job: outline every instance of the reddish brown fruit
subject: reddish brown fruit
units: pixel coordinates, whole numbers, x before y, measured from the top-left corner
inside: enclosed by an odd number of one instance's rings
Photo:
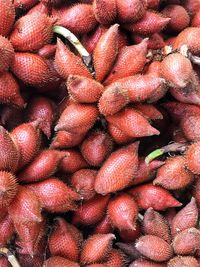
[[[144,0],[132,0],[134,1],[128,0],[116,0],[117,8],[117,13],[119,21],[123,23],[128,23],[137,21],[141,19],[142,19],[145,14],[146,10],[146,1]]]
[[[138,104],[134,106],[134,108],[142,113],[147,119],[152,120],[159,120],[163,119],[163,115],[154,105],[150,104]]]
[[[37,4],[38,2],[38,0],[14,0],[14,4],[15,8],[24,10],[29,9],[33,6]]]
[[[186,154],[185,156],[187,168],[195,174],[200,174],[199,160],[200,150],[200,142],[197,142],[189,146],[188,151],[187,149]]]
[[[56,218],[56,227],[51,233],[49,237],[49,249],[52,256],[61,256],[73,261],[77,262],[79,258],[79,248],[81,241],[82,237],[80,232],[74,226],[67,223],[64,219],[60,218]],[[77,239],[73,232],[75,231],[79,236]]]
[[[92,79],[91,79],[77,75],[70,75],[68,78],[66,85],[69,93],[72,98],[77,102],[82,103],[93,103],[97,102],[101,95],[104,89],[104,87],[99,83]]]
[[[39,150],[41,141],[40,138],[40,133],[38,129],[38,127],[39,121],[33,121],[35,122],[21,124],[12,131],[10,135],[12,139],[18,148],[20,155],[19,161],[18,164],[18,169],[20,169],[24,166],[26,165],[35,157]]]
[[[80,144],[85,136],[85,134],[84,133],[78,134],[80,133],[70,133],[66,131],[58,131],[52,141],[50,147],[52,149],[61,149],[70,148]]]
[[[57,45],[55,57],[55,68],[62,78],[67,79],[70,74],[73,75],[80,75],[85,77],[92,78],[92,76],[89,71],[84,64],[82,60],[79,56],[77,56],[66,47],[60,39],[57,39]]]
[[[108,234],[113,232],[113,229],[108,215],[104,215],[106,216],[95,226],[93,233],[96,234]]]
[[[141,256],[140,252],[136,249],[135,244],[135,242],[129,243],[123,243],[120,242],[116,243],[117,247],[119,247],[122,252],[129,257],[130,261],[132,259],[138,259],[140,256],[141,258]]]
[[[17,194],[8,208],[8,211],[10,216],[14,223],[38,222],[41,222],[42,219],[41,214],[41,206],[37,197],[32,191],[28,189],[23,186],[19,186],[18,192]]]
[[[108,207],[108,214],[111,221],[112,225],[120,230],[134,230],[136,226],[136,221],[138,214],[138,208],[136,203],[132,198],[132,197],[127,194],[123,193],[122,193],[116,197],[109,202]]]
[[[172,221],[171,227],[171,231],[174,236],[178,233],[189,228],[196,227],[198,220],[198,207],[197,207],[195,198],[192,198],[189,204],[188,204],[177,213],[174,217]]]
[[[51,18],[46,15],[36,12],[32,13],[34,14],[23,16],[18,20],[16,22],[14,26],[14,28],[10,36],[10,40],[15,50],[20,51],[32,51],[40,49],[44,45],[50,42],[53,34],[52,28],[53,24],[53,20]]]
[[[180,5],[168,5],[162,10],[162,14],[167,17],[171,19],[167,25],[166,29],[172,31],[179,32],[188,27],[190,23],[190,19],[189,15],[185,9],[185,8]]]
[[[57,171],[58,167],[62,160],[66,155],[67,158],[67,153],[65,154],[60,152],[56,150],[48,150],[48,149],[40,152],[40,154],[24,169],[18,174],[18,178],[20,182],[29,183],[43,180],[51,176]]]
[[[166,264],[162,264],[156,263],[140,258],[138,259],[133,262],[132,263],[129,267],[167,267],[167,265]]]
[[[17,168],[18,163],[19,159],[19,153],[18,149],[12,140],[8,132],[1,126],[0,127],[0,152],[1,150],[0,159],[0,170],[13,171],[15,171]]]
[[[0,229],[1,233],[0,238],[0,246],[2,247],[7,246],[7,244],[10,240],[12,236],[14,233],[14,227],[11,219],[8,215],[1,221],[0,225]],[[1,267],[1,263],[0,265]]]
[[[165,241],[161,238],[153,235],[146,235],[139,238],[135,245],[138,251],[144,256],[154,261],[161,262],[167,261],[168,260],[172,257],[173,253],[172,247]]]
[[[145,212],[143,222],[143,230],[145,235],[154,235],[159,237],[169,243],[171,242],[170,229],[168,224],[164,217],[162,215],[155,211],[151,208],[150,208]]]
[[[75,192],[61,181],[56,178],[49,178],[47,180],[29,185],[26,187],[28,188],[34,192],[37,197],[40,201],[43,208],[44,207],[47,211],[52,212],[67,212],[67,211],[76,209],[76,204],[72,201],[76,201],[80,199],[80,198],[79,194]]]
[[[62,113],[58,122],[55,128],[55,131],[64,130],[65,130],[72,133],[84,133],[88,131],[94,124],[96,120],[98,115],[98,111],[96,107],[90,104],[90,105],[74,103],[68,106]]]
[[[8,0],[1,0],[0,3],[0,35],[7,36],[9,33],[13,25],[15,18],[15,8],[13,2],[14,1]]]
[[[81,152],[85,160],[92,166],[100,166],[102,163],[112,151],[113,147],[113,143],[112,140],[109,135],[102,131],[98,131],[96,132],[92,132],[83,142],[81,146]]]
[[[184,135],[188,140],[193,141],[198,141],[200,138],[200,115],[192,115],[188,113],[181,119],[180,125],[181,129],[182,130]]]
[[[118,231],[120,238],[122,241],[123,242],[128,243],[135,242],[135,241],[141,234],[141,227],[139,223],[138,222],[137,220],[136,224],[135,229],[122,230]]]
[[[99,222],[104,216],[106,212],[106,210],[110,197],[109,195],[105,196],[97,195],[95,197],[87,201],[83,202],[83,204],[74,212],[73,217],[72,223],[78,225],[76,224],[89,225],[93,225]]]
[[[177,49],[179,48],[183,45],[187,45],[188,49],[193,53],[195,54],[199,54],[200,52],[200,28],[196,27],[188,27],[182,31],[176,38],[174,44],[174,48]]]
[[[67,153],[67,157],[63,158],[63,159],[59,166],[59,170],[62,172],[67,173],[73,173],[81,169],[89,167],[88,166],[88,164],[82,156],[80,152],[75,150],[76,149],[70,149],[60,152],[63,153],[65,156]]]
[[[55,55],[56,51],[56,49],[57,45],[55,44],[48,44],[46,45],[45,45],[41,48],[38,50],[38,55],[42,57],[47,59],[51,58]]]
[[[103,194],[107,194],[111,192],[115,192],[119,190],[121,190],[128,186],[132,180],[137,170],[138,166],[138,157],[137,152],[139,143],[137,142],[127,146],[123,147],[117,150],[111,154],[100,169],[97,175],[95,182],[95,189],[97,193]]]
[[[104,79],[111,69],[113,65],[118,52],[118,36],[119,38],[118,29],[119,25],[115,24],[109,28],[109,30],[104,33],[99,40],[94,50],[93,55],[95,74],[97,81],[101,81],[104,80]]]
[[[0,52],[1,56],[0,61],[0,72],[3,72],[7,70],[10,66],[14,57],[14,50],[9,40],[6,38],[0,35]]]
[[[88,238],[83,245],[82,251],[81,254],[81,263],[87,264],[96,262],[96,263],[104,261],[109,254],[110,250],[111,252],[111,247],[113,239],[115,239],[115,236],[112,234],[97,234]]]
[[[29,121],[31,121],[40,120],[39,127],[48,138],[50,138],[53,125],[55,117],[55,105],[53,101],[46,97],[45,97],[39,96],[41,97],[33,97],[29,103],[27,109],[27,114],[26,114]]]
[[[35,54],[29,53],[15,53],[15,57],[11,67],[15,75],[25,83],[35,86],[41,86],[41,85],[50,81],[53,79],[51,71],[49,68],[48,64],[39,56]]]
[[[53,256],[48,259],[49,260],[44,261],[43,266],[44,267],[53,267],[57,266],[62,267],[80,267],[79,263],[73,262],[65,258],[58,256]]]
[[[165,46],[165,42],[161,34],[157,33],[156,33],[152,34],[152,35],[148,37],[147,44],[148,49],[160,49],[164,47]],[[134,43],[138,44],[142,42],[143,40],[144,42],[145,37],[141,35],[131,34],[131,38],[134,42]],[[153,63],[157,62],[155,61],[153,62],[151,63]]]
[[[129,142],[132,142],[136,139],[134,138],[129,136],[124,132],[119,129],[119,128],[114,125],[110,123],[108,125],[108,129],[109,133],[115,142],[119,144],[125,144]]]
[[[200,27],[200,9],[194,16],[192,19],[191,24],[192,27]]]
[[[137,203],[140,209],[147,209],[151,207],[155,210],[164,210],[171,207],[178,207],[182,205],[182,204],[173,197],[168,191],[163,188],[162,187],[151,184],[144,184],[146,185],[141,185],[134,188],[131,188],[128,192],[133,196]]]
[[[126,46],[121,49],[119,53],[116,61],[108,77],[104,83],[106,85],[107,85],[121,78],[127,77],[141,72],[143,69],[146,62],[146,58],[147,50],[148,39],[144,39],[141,43],[136,45]]]
[[[34,13],[38,13],[38,12],[43,15],[49,15],[49,7],[48,9],[47,5],[43,4],[42,1],[40,2],[31,8],[26,14],[26,15],[30,15]]]
[[[60,12],[60,13],[57,14],[57,20],[56,25],[60,25],[64,27],[65,27],[71,31],[76,34],[81,34],[89,32],[96,26],[97,22],[94,15],[92,5],[84,4],[76,4],[74,5],[69,6],[71,7],[62,8]]]
[[[200,206],[200,179],[196,179],[194,183],[192,191],[192,195],[195,199],[197,203],[198,206]]]
[[[160,0],[147,0],[147,7],[150,9],[156,9],[157,10],[159,6],[160,2]]]
[[[137,33],[144,35],[149,35],[154,33],[159,32],[169,23],[170,19],[163,16],[159,13],[156,13],[152,11],[146,11],[146,12],[142,19],[135,23],[128,24],[124,25],[125,29],[126,29],[132,32]]]
[[[121,251],[116,249],[112,249],[112,250],[109,254],[109,259],[105,262],[105,266],[108,267],[112,266],[123,267],[125,262],[125,258]]]
[[[192,65],[189,59],[188,59],[179,53],[169,54],[162,62],[161,65],[161,74],[169,84],[171,86],[183,88],[190,82],[192,76],[192,72],[193,70]]]
[[[185,167],[186,163],[185,160],[183,156],[175,156],[177,157],[168,158],[163,166],[160,167],[157,173],[156,179],[153,182],[154,185],[159,185],[165,188],[165,189],[172,190],[182,189],[186,187],[191,184],[194,178],[192,174],[191,173],[187,171],[186,166]]]
[[[106,267],[106,265],[104,264],[92,264],[90,265],[85,266],[87,267]]]
[[[20,107],[20,108],[24,107],[25,103],[20,93],[20,89],[18,83],[15,79],[12,74],[8,72],[3,72],[5,73],[0,74],[0,103],[9,104],[11,104]]]
[[[115,20],[117,16],[117,9],[116,0],[107,1],[105,0],[94,0],[93,3],[93,10],[96,20],[101,24],[106,24],[104,25],[112,24]]]
[[[184,267],[182,266],[189,267],[199,267],[199,263],[198,262],[194,257],[188,256],[183,256],[185,257],[179,256],[177,256],[173,258],[169,261],[167,266],[170,267]]]
[[[94,189],[94,184],[97,171],[89,169],[82,169],[74,173],[70,179],[72,187],[76,190],[75,191],[79,193],[83,200],[88,200],[94,197],[96,193]]]
[[[109,116],[106,117],[107,121],[117,127],[122,131],[129,136],[136,138],[140,137],[156,135],[159,135],[159,131],[151,126],[148,121],[141,113],[136,110],[132,108],[127,108],[113,115]]]
[[[12,266],[9,262],[7,258],[2,255],[1,254],[0,261],[0,266],[3,267],[11,267]]]
[[[18,189],[18,186],[16,177],[12,173],[3,171],[0,171],[0,205],[1,207],[8,206],[10,206],[9,205],[17,193]]]
[[[177,234],[174,239],[172,244],[173,246],[174,252],[179,255],[191,255],[195,253],[200,247],[200,232],[198,229],[194,228],[189,228]]]

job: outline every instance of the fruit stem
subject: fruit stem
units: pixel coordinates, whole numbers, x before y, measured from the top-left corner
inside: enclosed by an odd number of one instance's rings
[[[2,254],[7,257],[8,261],[11,263],[12,267],[21,267],[16,257],[6,248],[0,248],[0,254]]]
[[[54,32],[61,35],[67,39],[77,50],[81,56],[86,66],[90,69],[92,68],[92,58],[91,56],[78,39],[74,34],[67,29],[61,26],[54,26],[53,28],[53,32]]]
[[[187,146],[187,145],[185,142],[184,144],[180,143],[174,143],[170,144],[161,148],[155,150],[148,155],[145,159],[145,163],[148,164],[155,159],[160,156],[161,156],[166,153],[171,152],[184,152],[186,150]]]

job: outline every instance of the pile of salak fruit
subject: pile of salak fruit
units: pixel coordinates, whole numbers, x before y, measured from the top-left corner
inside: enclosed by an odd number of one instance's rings
[[[199,218],[200,196],[200,0],[96,0],[92,1],[44,0],[0,0],[0,267],[195,267],[200,266],[200,231]]]

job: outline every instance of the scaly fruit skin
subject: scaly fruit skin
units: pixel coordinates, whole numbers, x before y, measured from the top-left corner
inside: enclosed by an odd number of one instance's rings
[[[165,42],[161,34],[157,33],[152,34],[149,38],[148,36],[147,45],[148,49],[160,49],[164,47],[165,46]],[[131,34],[131,38],[134,42],[134,43],[138,44],[142,42],[143,40],[144,42],[145,37],[141,35],[137,34],[138,35],[134,34]],[[155,61],[153,62],[151,63],[153,63],[157,62]]]
[[[89,71],[84,64],[81,58],[70,51],[69,48],[66,47],[60,39],[57,39],[57,45],[55,57],[55,67],[60,76],[64,79],[67,79],[69,75],[80,75],[88,78],[92,78],[92,76]]]
[[[60,149],[71,148],[80,144],[84,138],[85,136],[84,132],[83,134],[76,133],[72,133],[62,130],[63,131],[58,131],[52,141],[50,147],[52,149]]]
[[[11,30],[12,27],[15,19],[15,8],[13,2],[10,0],[1,0],[0,3],[0,35],[7,36]]]
[[[46,5],[42,3],[42,1],[40,2],[31,8],[26,14],[26,15],[30,15],[34,13],[38,13],[38,12],[43,15],[49,15],[49,9]]]
[[[123,23],[128,23],[135,22],[141,19],[142,19],[145,14],[147,5],[145,0],[116,0],[117,9],[117,13],[119,21]]]
[[[6,257],[2,256],[0,258],[0,263],[1,267],[11,267],[11,265],[7,259]]]
[[[200,115],[191,115],[188,113],[181,119],[180,126],[183,133],[187,140],[195,142],[200,140],[200,127],[199,129],[200,123]]]
[[[138,166],[138,156],[137,152],[139,143],[137,142],[127,146],[123,147],[119,149],[112,153],[109,157],[104,163],[100,169],[95,180],[95,191],[100,194],[107,194],[111,192],[115,192],[119,190],[121,190],[128,186],[132,180],[137,170]]]
[[[60,15],[58,12],[56,25],[60,25],[67,28],[75,34],[81,34],[89,32],[93,29],[94,29],[97,24],[97,22],[94,15],[92,5],[86,4],[76,4],[69,7],[63,8],[60,13]]]
[[[197,0],[185,0],[184,3],[184,8],[188,11],[189,15],[193,16],[200,8],[200,2]]]
[[[96,19],[100,24],[107,25],[112,24],[115,20],[117,16],[117,9],[116,0],[112,0],[108,1],[104,0],[94,0],[93,3],[93,11]]]
[[[131,267],[167,267],[167,265],[165,264],[153,263],[155,262],[150,261],[140,258],[138,259],[133,262],[132,263],[130,266]]]
[[[112,248],[112,242],[115,237],[113,234],[95,234],[88,238],[83,245],[81,255],[81,260],[80,258],[81,263],[88,264],[96,262],[97,263],[104,261],[108,256]]]
[[[173,236],[174,236],[180,232],[181,232],[189,228],[196,227],[198,222],[198,209],[195,198],[192,198],[190,202],[176,214],[172,220],[171,225],[171,231]]]
[[[14,28],[10,36],[10,40],[15,50],[20,51],[32,51],[40,49],[42,46],[50,42],[53,34],[52,30],[53,24],[53,20],[49,17],[46,15],[42,14],[38,12],[34,12],[34,13],[30,15],[26,15],[17,20],[14,26]]]
[[[165,241],[161,238],[153,235],[146,235],[139,238],[135,245],[138,251],[144,256],[154,261],[161,262],[167,261],[171,258],[173,254],[173,250],[171,246]]]
[[[129,194],[131,194],[137,203],[139,208],[143,209],[147,209],[151,207],[155,210],[161,210],[161,211],[171,207],[180,207],[182,204],[178,201],[165,189],[159,186],[156,186],[150,183],[148,184],[140,185],[129,190],[128,191]]]
[[[14,50],[12,45],[8,39],[0,35],[0,52],[1,56],[0,61],[0,73],[6,71],[7,71],[11,64],[14,57]]]
[[[109,259],[105,262],[105,265],[106,267],[113,266],[123,267],[124,266],[125,258],[124,254],[119,250],[115,249],[112,249],[112,250],[109,255]]]
[[[109,202],[108,207],[108,215],[111,221],[112,225],[120,230],[134,230],[136,226],[136,222],[138,214],[138,208],[136,203],[131,196],[125,193],[121,193]]]
[[[14,5],[16,9],[22,9],[24,10],[29,9],[33,6],[38,3],[38,0],[14,0]]]
[[[193,143],[195,144],[190,145],[186,152],[185,156],[187,168],[193,173],[196,174],[200,174],[199,160],[200,150],[200,141],[198,142]]]
[[[174,239],[172,244],[173,246],[174,252],[179,255],[193,255],[200,247],[200,232],[198,229],[194,228],[189,228],[185,230],[184,230],[176,235]]]
[[[0,246],[2,247],[6,246],[8,242],[9,242],[11,238],[14,233],[15,230],[14,229],[13,223],[9,215],[7,215],[0,223],[0,229],[1,233],[0,240]],[[1,267],[1,263],[0,265]]]
[[[194,257],[188,256],[177,256],[173,258],[169,261],[167,266],[170,267],[177,267],[186,266],[199,267],[199,263],[198,262]]]
[[[119,36],[118,29],[119,25],[115,24],[109,28],[109,30],[104,33],[99,40],[93,52],[93,60],[95,72],[95,76],[97,81],[100,81],[105,80],[104,79],[111,69],[113,65],[117,55],[118,51],[118,40]]]
[[[44,260],[43,266],[46,267],[53,267],[57,266],[62,267],[80,267],[79,263],[73,262],[65,258],[58,256],[51,256],[50,258],[45,261]]]
[[[141,234],[141,226],[137,220],[136,222],[135,229],[131,230],[130,229],[128,230],[119,230],[118,233],[123,243],[122,244],[126,243],[130,243],[135,242],[136,238],[137,240]],[[119,245],[118,247],[120,247]]]
[[[191,24],[192,27],[200,27],[200,9],[194,16],[192,19]]]
[[[47,44],[45,45],[41,48],[38,50],[38,55],[44,58],[48,59],[54,56],[55,54],[57,45],[55,44]]]
[[[109,216],[106,214],[104,218],[95,226],[93,233],[96,234],[108,234],[113,232],[113,228],[110,221]]]
[[[4,171],[0,171],[0,206],[3,207],[9,206],[13,199],[16,195],[18,190],[18,185],[17,180],[14,174],[13,174],[9,172]]]

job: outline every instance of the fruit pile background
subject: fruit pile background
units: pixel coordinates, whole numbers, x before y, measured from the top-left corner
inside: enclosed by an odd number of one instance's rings
[[[200,0],[91,0],[86,1],[50,0],[0,0],[0,267],[133,267],[200,267],[200,233],[199,218],[200,194]]]

